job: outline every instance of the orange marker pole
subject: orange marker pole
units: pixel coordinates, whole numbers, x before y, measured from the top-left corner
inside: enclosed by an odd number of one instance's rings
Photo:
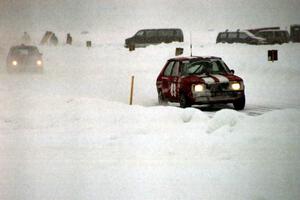
[[[132,105],[133,100],[133,96],[134,82],[134,76],[132,76],[131,79],[131,83],[130,96],[129,105]]]

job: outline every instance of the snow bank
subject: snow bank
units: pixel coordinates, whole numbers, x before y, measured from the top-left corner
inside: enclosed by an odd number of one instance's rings
[[[133,106],[92,98],[85,98],[38,96],[23,99],[24,107],[9,107],[9,102],[5,102],[1,109],[11,110],[0,114],[1,168],[6,173],[0,173],[1,183],[0,199],[23,199],[24,197],[32,199],[98,199],[99,197],[107,199],[171,199],[175,198],[186,199],[194,199],[198,197],[220,199],[225,195],[227,199],[256,198],[270,199],[295,198],[299,196],[299,154],[300,146],[298,142],[300,126],[298,122],[300,115],[299,110],[291,109],[272,111],[256,117],[251,117],[233,110],[222,110],[209,117],[206,113],[194,108],[184,109],[173,107],[151,107]]]
[[[238,121],[243,119],[245,116],[245,114],[236,112],[237,111],[232,110],[228,110],[224,109],[224,110],[218,112],[214,115],[213,119],[209,121],[208,125],[208,129],[207,131],[208,133],[212,133],[217,130],[221,128],[227,127],[227,126],[231,127],[235,126]]]

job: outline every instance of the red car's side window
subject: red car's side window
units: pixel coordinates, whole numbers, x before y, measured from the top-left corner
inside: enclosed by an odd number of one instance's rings
[[[172,76],[178,76],[179,74],[180,61],[179,63],[178,61],[174,64],[173,69],[171,75]]]
[[[166,76],[171,76],[172,70],[174,63],[174,61],[170,61],[164,71],[163,75]]]

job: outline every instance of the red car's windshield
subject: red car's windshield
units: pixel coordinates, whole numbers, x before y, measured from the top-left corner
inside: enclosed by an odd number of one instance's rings
[[[220,60],[217,60],[213,61],[196,61],[185,63],[183,63],[183,74],[187,75],[192,74],[215,74],[230,73],[230,71],[224,62]]]

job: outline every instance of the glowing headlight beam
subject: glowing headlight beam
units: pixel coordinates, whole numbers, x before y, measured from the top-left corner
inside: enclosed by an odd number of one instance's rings
[[[233,83],[232,85],[231,83],[231,88],[234,90],[240,90],[241,88],[241,87],[240,83]]]
[[[194,91],[196,92],[200,92],[204,91],[204,86],[200,84],[194,86]]]
[[[19,65],[18,64],[18,62],[14,60],[13,62],[12,60],[12,65],[15,66]]]
[[[41,60],[37,60],[36,63],[39,67],[40,66],[42,65],[42,61]]]

